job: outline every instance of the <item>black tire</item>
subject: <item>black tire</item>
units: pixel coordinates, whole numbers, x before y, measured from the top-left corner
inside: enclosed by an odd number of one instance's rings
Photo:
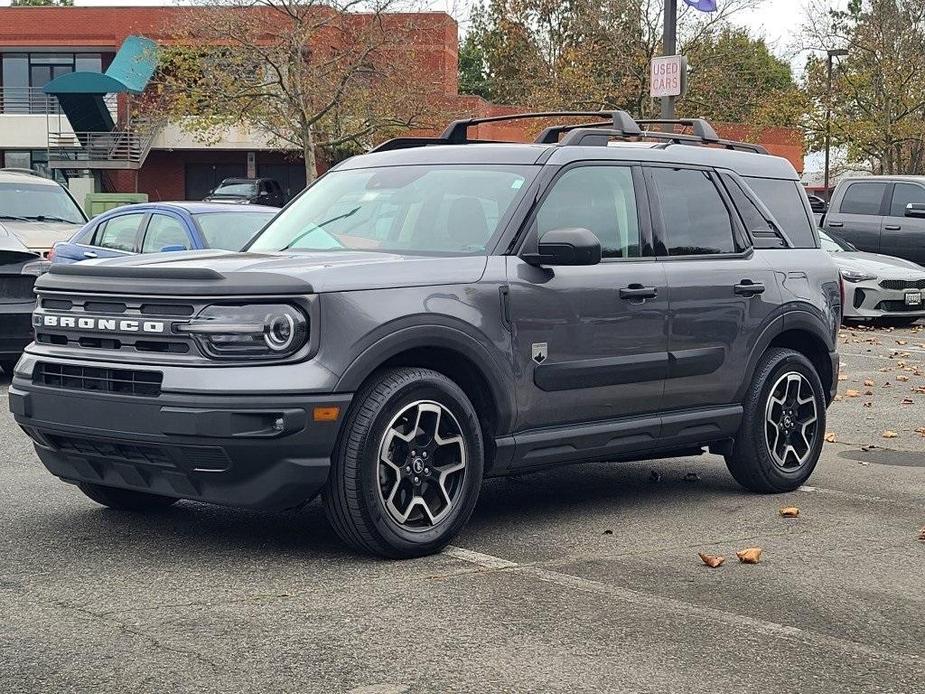
[[[87,497],[100,504],[116,510],[138,512],[163,510],[175,503],[180,499],[113,487],[104,486],[92,483],[83,482],[76,485]]]
[[[17,360],[0,360],[0,368],[7,376],[12,377],[15,365],[17,362]]]
[[[389,558],[411,558],[439,552],[456,535],[469,519],[478,498],[484,465],[484,448],[479,420],[474,408],[462,389],[444,375],[425,368],[394,368],[375,373],[356,395],[333,457],[329,478],[323,493],[323,505],[330,524],[344,541],[357,550]],[[410,498],[409,513],[417,494],[433,494],[437,476],[423,481],[421,487],[411,487],[412,477],[399,477],[411,467],[402,465],[394,472],[387,466],[380,470],[380,446],[386,446],[386,433],[407,420],[399,418],[422,403],[438,405],[451,415],[446,421],[458,430],[460,439],[449,452],[464,463],[461,476],[452,478],[454,497],[436,517],[438,522],[427,527],[430,521],[422,518],[423,528],[400,523],[387,507],[385,495],[392,500],[400,486],[406,490],[400,500]],[[426,435],[411,441],[396,442],[388,454],[408,463],[412,446],[427,446]],[[434,464],[442,454],[433,451],[430,461]],[[438,475],[438,469],[435,464],[431,475]],[[446,478],[440,473],[441,489]],[[449,495],[436,498],[441,503]],[[428,505],[428,516],[434,516]],[[430,439],[448,438],[441,435]]]
[[[815,468],[823,446],[826,421],[826,401],[821,381],[813,365],[804,355],[790,349],[774,348],[766,353],[759,362],[744,401],[744,415],[731,454],[726,456],[727,467],[738,483],[750,491],[761,493],[778,493],[792,491],[804,484]],[[786,469],[776,462],[771,452],[766,414],[772,391],[786,373],[799,373],[810,387],[815,406],[816,422],[811,434],[811,445],[804,447],[808,457],[803,463],[792,469]],[[797,454],[789,458],[785,450],[784,461],[792,460]]]

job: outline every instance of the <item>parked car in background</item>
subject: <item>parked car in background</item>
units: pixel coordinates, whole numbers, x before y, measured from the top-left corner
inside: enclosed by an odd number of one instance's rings
[[[828,204],[826,200],[819,196],[808,193],[807,197],[809,201],[812,213],[817,224],[821,222],[823,216],[828,209]]]
[[[860,251],[851,244],[836,236],[825,232],[820,232],[822,247],[832,255],[844,281],[845,293],[843,315],[844,319],[877,319],[897,326],[910,325],[925,317],[925,268],[910,261],[894,257]]]
[[[116,257],[141,253],[203,249],[208,248],[238,251],[278,212],[277,208],[261,206],[232,207],[227,205],[192,202],[170,202],[166,203],[149,203],[121,206],[96,217],[68,241],[56,244],[51,258],[53,263],[66,264],[88,259]]]
[[[12,233],[26,248],[43,256],[47,255],[56,242],[66,239],[87,222],[86,215],[68,191],[58,183],[25,169],[0,169],[0,229]]]
[[[285,204],[285,196],[280,185],[276,180],[267,178],[227,178],[203,200],[208,202],[242,204],[256,204],[281,207]]]
[[[821,223],[823,229],[837,235],[860,250],[902,258],[925,265],[925,176],[871,176],[860,178],[848,178],[839,182],[833,194],[830,206]]]
[[[33,286],[37,275],[45,269],[47,262],[42,260],[40,254],[27,248],[18,237],[6,230],[0,229],[0,369],[11,375],[13,366],[24,348],[33,338],[31,315],[35,307],[35,299]]]

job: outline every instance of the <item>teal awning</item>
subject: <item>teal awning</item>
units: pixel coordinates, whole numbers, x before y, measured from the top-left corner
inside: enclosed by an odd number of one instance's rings
[[[51,81],[43,87],[44,93],[52,95],[67,94],[103,95],[111,93],[142,93],[153,75],[157,64],[157,44],[152,40],[137,36],[129,36],[123,43],[110,66],[104,73],[86,72],[74,72],[63,75]]]

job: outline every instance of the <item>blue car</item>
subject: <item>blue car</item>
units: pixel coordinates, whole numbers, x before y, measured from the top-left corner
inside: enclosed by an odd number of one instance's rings
[[[68,241],[56,243],[49,257],[53,263],[68,264],[88,259],[117,257],[134,254],[211,248],[238,251],[280,210],[276,208],[261,206],[234,206],[196,202],[161,202],[128,205],[115,208],[97,216],[82,228]]]

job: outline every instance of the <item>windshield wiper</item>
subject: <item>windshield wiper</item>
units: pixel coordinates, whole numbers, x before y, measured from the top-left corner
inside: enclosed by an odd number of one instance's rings
[[[288,250],[301,240],[312,233],[318,228],[322,228],[326,225],[333,222],[348,218],[361,209],[362,207],[358,206],[343,215],[336,216],[318,224],[314,225],[314,227],[300,234],[288,244],[282,248],[281,248],[279,252]]]
[[[64,223],[77,224],[81,222],[75,222],[72,220],[52,215],[36,215],[22,218],[29,221],[50,222],[60,222]]]
[[[4,214],[0,214],[0,219],[14,220],[23,221],[31,221],[30,218],[26,217],[12,215]]]

